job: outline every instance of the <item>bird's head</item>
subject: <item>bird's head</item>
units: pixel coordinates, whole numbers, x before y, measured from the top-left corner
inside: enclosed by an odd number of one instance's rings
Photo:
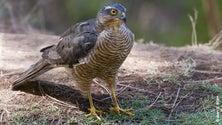
[[[119,4],[109,4],[107,5],[99,11],[97,15],[97,19],[100,24],[105,27],[117,27],[121,25],[126,22],[126,9],[123,5]]]

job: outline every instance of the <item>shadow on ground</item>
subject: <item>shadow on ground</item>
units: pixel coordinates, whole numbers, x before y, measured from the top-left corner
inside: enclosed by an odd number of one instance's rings
[[[42,81],[29,81],[12,89],[17,91],[21,91],[35,95],[42,96],[43,96],[47,95],[59,100],[62,101],[76,105],[81,110],[86,112],[87,111],[88,111],[89,104],[88,99],[87,97],[83,95],[81,91],[65,85],[53,83],[54,82]],[[93,98],[96,98],[96,101],[95,99],[93,100],[95,105],[99,106],[102,110],[106,111],[109,107],[111,107],[112,102],[111,99],[107,99],[106,101],[98,101],[100,100],[109,97],[109,95],[98,95],[92,94]]]

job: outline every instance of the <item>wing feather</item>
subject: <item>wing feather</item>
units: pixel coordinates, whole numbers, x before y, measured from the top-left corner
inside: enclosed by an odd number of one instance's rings
[[[78,23],[67,30],[61,35],[59,43],[56,45],[52,45],[41,49],[41,52],[43,52],[42,57],[47,60],[50,64],[67,65],[68,65],[71,67],[75,64],[79,62],[79,60],[85,57],[90,51],[94,46],[97,40],[98,34],[95,27],[95,19],[91,19],[84,22]]]

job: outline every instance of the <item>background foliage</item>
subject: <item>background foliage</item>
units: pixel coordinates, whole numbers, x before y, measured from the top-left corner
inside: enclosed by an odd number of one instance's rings
[[[191,39],[192,27],[188,15],[193,15],[195,8],[198,12],[198,18],[196,27],[198,39],[198,42],[201,43],[208,42],[210,38],[208,30],[207,18],[204,10],[203,3],[204,0],[186,0],[182,1],[174,0],[62,0],[0,0],[0,31],[3,32],[26,33],[46,33],[59,35],[66,29],[77,22],[92,18],[96,16],[97,11],[105,5],[109,3],[117,2],[125,5],[128,10],[127,17],[127,24],[132,30],[135,34],[137,41],[141,41],[146,42],[153,41],[157,43],[160,43],[171,46],[180,46],[187,45],[191,44]],[[221,18],[222,10],[222,0],[216,0],[219,12],[219,18]]]

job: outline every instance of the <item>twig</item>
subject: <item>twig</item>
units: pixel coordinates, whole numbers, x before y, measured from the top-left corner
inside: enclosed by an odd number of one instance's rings
[[[123,81],[119,81],[120,84],[125,83],[131,83],[136,81],[134,80],[125,80]]]
[[[44,98],[46,94],[42,88],[40,84],[40,82],[38,82],[38,87],[40,91],[40,92],[43,97]]]
[[[200,73],[213,74],[222,74],[222,72],[209,71],[199,70],[193,70],[191,71]]]
[[[105,90],[107,91],[107,92],[110,96],[100,100],[95,98],[92,99],[95,100],[99,102],[103,102],[103,101],[111,98],[111,94],[109,90],[103,85],[99,83],[95,78],[93,81],[95,83],[101,87]]]
[[[153,93],[145,90],[144,89],[140,89],[129,85],[126,85],[119,83],[116,85],[123,86],[136,90],[140,92],[144,92],[145,93],[146,92],[154,95],[157,95]]]
[[[101,84],[96,80],[94,78],[93,82],[94,82],[105,90],[107,91],[107,92],[110,96],[102,99],[100,100],[93,98],[95,100],[101,102],[111,98],[111,94],[109,90],[106,88],[108,87],[106,87]],[[126,85],[124,88],[120,90],[121,91],[116,94],[117,98],[122,92],[124,92],[127,87]]]
[[[4,122],[3,119],[5,112],[8,118],[10,113],[7,109],[4,108],[2,113],[1,114],[0,119],[0,123],[3,123]]]
[[[219,96],[216,96],[216,123],[219,123],[220,121],[220,109],[219,104],[220,106],[220,101]]]
[[[100,99],[98,99],[92,98],[97,101],[102,102],[109,99],[112,99],[111,94],[110,96],[99,100]],[[125,91],[126,88],[127,90],[127,87],[123,87],[125,88],[121,89],[121,91],[116,94],[117,97]]]
[[[183,122],[183,120],[174,120],[164,119],[164,121],[171,122]]]
[[[222,69],[221,67],[222,65],[220,62],[221,61],[216,61],[218,62],[214,62],[218,65],[213,65],[209,66],[210,68],[217,69]],[[209,62],[209,60],[206,61]],[[208,63],[207,62],[207,64],[208,64]]]
[[[198,16],[198,12],[195,8],[194,10],[194,17],[193,17],[190,15],[188,15],[190,19],[192,26],[192,40],[191,38],[192,44],[193,46],[197,46],[197,37],[196,28],[196,24]]]
[[[106,90],[109,95],[111,95],[110,91],[104,86],[98,82],[98,81],[94,79],[93,82],[94,82],[105,90]]]
[[[179,95],[180,91],[180,87],[179,86],[176,97],[172,106],[172,108],[168,118],[169,121],[175,108],[175,105],[177,106],[178,104],[176,105],[177,100],[178,100]]]
[[[205,104],[201,104],[203,105],[204,115],[206,116],[208,123],[210,123],[209,117],[208,117],[205,106],[204,105]]]
[[[193,82],[193,83],[206,82],[211,82],[215,81],[222,80],[222,77],[218,78],[215,78],[204,80],[190,81],[184,81],[182,82],[188,83]]]
[[[162,93],[161,91],[157,97],[154,102],[147,107],[149,109],[154,105],[162,94]]]
[[[71,105],[69,104],[64,102],[52,97],[46,94],[46,98],[48,98],[54,101],[58,104],[62,106],[66,106],[70,108],[78,109],[79,108],[73,105]]]
[[[128,87],[125,87],[119,91],[116,95],[117,97],[125,91]]]
[[[222,42],[222,31],[221,31],[217,34],[210,40],[209,45],[214,49],[216,49],[218,46],[219,48],[219,46]]]
[[[74,106],[64,102],[52,97],[52,96],[49,95],[45,93],[41,86],[40,85],[39,83],[39,89],[42,94],[44,98],[48,98],[54,101],[58,104],[64,106],[64,105],[71,108],[77,109],[78,108]]]
[[[180,91],[180,87],[179,86],[176,97],[173,104],[172,109],[173,109],[178,99]],[[173,110],[170,111],[173,112]]]
[[[154,104],[158,101],[159,98],[162,94],[162,92],[160,92],[153,103],[148,106],[145,107],[140,109],[136,110],[137,111],[145,110],[146,108],[146,110],[152,108]]]

